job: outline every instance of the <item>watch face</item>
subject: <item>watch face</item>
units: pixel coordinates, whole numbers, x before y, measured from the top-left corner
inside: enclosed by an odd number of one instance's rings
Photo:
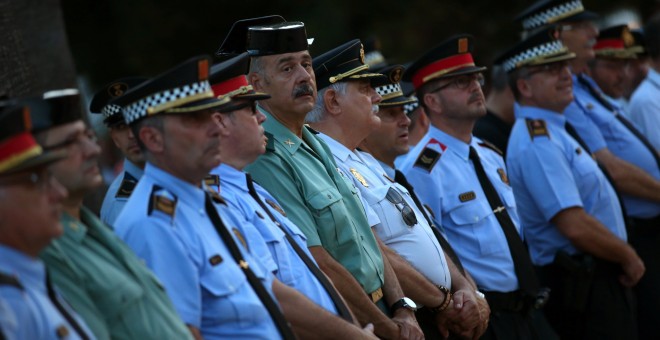
[[[403,297],[403,299],[407,306],[415,310],[417,309],[417,306],[414,301],[407,297]]]

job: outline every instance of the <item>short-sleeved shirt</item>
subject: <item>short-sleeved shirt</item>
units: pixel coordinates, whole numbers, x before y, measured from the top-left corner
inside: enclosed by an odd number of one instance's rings
[[[349,149],[337,141],[324,134],[319,134],[332,151],[335,160],[345,177],[350,178],[355,186],[359,189],[368,205],[364,209],[371,209],[376,213],[380,222],[374,227],[381,240],[436,285],[451,287],[451,278],[443,251],[425,217],[417,207],[410,194],[406,189],[394,181],[393,177],[387,175],[375,158],[369,154]],[[411,226],[407,225],[403,218],[402,211],[404,204],[410,207],[416,217],[417,223]],[[406,203],[395,203],[387,199],[389,189],[395,190]]]
[[[116,177],[109,187],[107,191],[101,207],[100,214],[101,220],[110,226],[114,226],[114,222],[126,203],[132,192],[135,186],[143,174],[143,170],[126,158],[124,161],[124,170],[121,175]]]
[[[592,96],[587,86],[578,80],[577,76],[574,76],[574,100],[564,112],[567,120],[573,126],[593,153],[606,146],[617,157],[638,167],[656,180],[660,180],[660,169],[652,153],[617,117],[620,110],[615,102],[609,102],[610,105],[616,108],[617,112],[610,111]],[[660,203],[655,202],[622,193],[622,199],[628,215],[637,218],[651,218],[660,215]],[[597,91],[601,91],[596,83],[586,75],[579,75]],[[621,119],[627,119],[623,115]]]
[[[221,192],[229,207],[246,220],[245,228],[254,227],[257,232],[257,236],[246,240],[251,245],[258,242],[266,244],[277,266],[276,277],[285,284],[299,291],[317,304],[336,315],[337,311],[331,297],[286,239],[284,232],[280,229],[256,200],[250,194],[248,190],[246,173],[225,164],[211,170],[211,174],[219,175],[221,183]],[[271,214],[293,239],[308,258],[316,265],[315,261],[306,245],[306,238],[300,229],[287,218],[279,203],[262,187],[254,183],[255,190]]]
[[[236,339],[278,339],[280,335],[271,317],[219,235],[205,209],[205,198],[207,194],[201,186],[195,186],[176,177],[147,162],[144,175],[136,187],[124,210],[117,219],[115,231],[155,273],[163,283],[177,310],[185,323],[199,329],[205,339],[231,338]],[[242,226],[230,216],[225,215],[224,210],[218,209],[220,217],[237,244],[243,257],[271,295],[273,275],[253,257]]]
[[[507,158],[510,179],[518,204],[521,221],[525,226],[525,234],[533,263],[540,266],[550,264],[554,259],[556,253],[561,250],[571,255],[578,252],[568,239],[564,237],[550,220],[560,211],[573,207],[581,207],[619,238],[626,240],[626,232],[620,205],[615,191],[594,160],[565,130],[565,118],[562,114],[534,107],[523,106],[516,110],[516,121],[511,136]],[[529,128],[533,123],[536,128]]]
[[[19,339],[80,339],[79,335],[74,328],[61,313],[49,297],[46,284],[46,271],[43,262],[38,259],[31,257],[12,248],[0,244],[0,274],[16,279],[15,284],[7,283],[0,283],[0,331],[8,340]],[[83,321],[63,299],[58,293],[57,299],[59,303],[81,328],[87,337],[94,337]]]
[[[384,284],[384,269],[383,258],[360,201],[359,191],[348,180],[341,176],[329,150],[323,141],[305,125],[302,129],[302,138],[298,137],[269,113],[260,108],[267,118],[263,124],[269,139],[266,152],[246,169],[258,183],[271,193],[281,204],[289,219],[302,230],[306,237],[308,246],[322,246],[330,255],[350,272],[362,287],[366,293],[372,293]]]
[[[190,338],[190,333],[176,312],[158,280],[151,272],[120,239],[89,210],[82,206],[80,213],[80,221],[64,212],[61,219],[65,234],[53,241],[40,255],[46,264],[54,284],[58,287],[65,298],[82,317],[95,335],[100,339],[114,338],[129,339],[160,338]]]
[[[629,116],[639,129],[646,137],[656,150],[660,150],[660,99],[660,74],[653,69],[649,69],[648,75],[635,91],[632,96],[629,105]]]
[[[504,162],[499,154],[476,137],[472,137],[469,144],[455,138],[432,125],[427,133],[416,147],[411,150],[401,168],[422,202],[428,205],[440,222],[446,235],[467,271],[472,275],[480,289],[488,291],[510,292],[519,288],[511,255],[505,235],[481,187],[472,162],[469,158],[469,150],[472,146],[477,152],[488,178],[493,185],[519,233],[521,233],[516,204],[511,187],[509,186]]]

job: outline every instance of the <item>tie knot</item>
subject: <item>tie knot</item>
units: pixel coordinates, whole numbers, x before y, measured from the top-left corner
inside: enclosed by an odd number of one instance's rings
[[[474,161],[478,161],[479,159],[479,155],[477,153],[475,148],[471,146],[470,147],[469,154],[469,158]]]

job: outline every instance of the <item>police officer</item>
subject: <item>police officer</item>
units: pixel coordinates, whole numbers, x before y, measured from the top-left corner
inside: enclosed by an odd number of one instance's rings
[[[269,93],[273,97],[258,104],[267,119],[263,124],[269,139],[274,141],[274,148],[267,148],[266,153],[246,168],[256,181],[276,197],[289,218],[305,233],[310,251],[321,268],[332,280],[362,324],[373,323],[378,336],[396,338],[400,336],[416,338],[422,334],[411,315],[389,319],[387,307],[403,297],[399,284],[387,261],[383,258],[360,201],[358,191],[340,176],[325,143],[304,125],[305,114],[313,107],[316,96],[315,79],[304,24],[299,22],[283,22],[279,24],[250,27],[250,20],[236,23],[225,42],[242,40],[242,44],[221,47],[220,51],[231,50],[248,51],[252,59],[248,80],[255,90]]]
[[[125,123],[120,108],[115,105],[110,105],[109,101],[124,94],[127,90],[144,82],[148,78],[134,77],[128,77],[115,80],[107,84],[94,95],[89,107],[91,113],[102,114],[104,118],[103,122],[106,126],[115,145],[125,157],[123,164],[123,172],[113,180],[107,191],[101,207],[100,216],[102,221],[111,226],[121,211],[137,182],[143,174],[145,160],[130,129]]]
[[[258,242],[266,243],[277,267],[275,274],[281,282],[296,289],[329,312],[342,317],[350,322],[354,322],[354,317],[339,294],[326,276],[321,272],[306,246],[304,233],[287,218],[286,214],[277,201],[262,187],[252,181],[251,177],[241,170],[265,151],[267,140],[261,125],[266,117],[256,109],[254,101],[269,98],[267,94],[255,92],[247,82],[245,74],[248,70],[249,58],[247,52],[212,67],[210,79],[214,93],[218,98],[231,97],[235,104],[221,111],[220,124],[222,164],[211,171],[211,175],[219,175],[222,193],[229,206],[239,213],[248,223],[243,224],[248,228],[253,225],[259,234],[254,237],[248,237],[247,243],[251,246]],[[327,313],[316,313],[315,317],[320,322],[312,331],[316,337],[325,337],[335,339],[348,331],[356,334],[350,337],[365,336],[356,333],[357,329]]]
[[[53,287],[48,278],[44,264],[37,257],[38,253],[63,232],[59,219],[66,191],[49,171],[49,165],[61,159],[66,155],[60,151],[46,152],[38,145],[30,131],[31,122],[25,106],[15,101],[0,103],[0,170],[0,259],[0,326],[0,337],[11,339],[89,339],[94,337],[85,324]]]
[[[63,295],[86,322],[96,337],[101,339],[116,338],[134,339],[155,337],[162,338],[190,338],[190,334],[177,314],[162,287],[153,275],[126,245],[114,235],[110,229],[82,204],[85,195],[99,186],[102,180],[97,163],[100,149],[96,142],[94,132],[84,123],[80,110],[79,94],[75,88],[45,92],[43,99],[29,102],[35,136],[45,149],[67,151],[67,157],[51,167],[52,174],[68,190],[68,197],[63,201],[64,211],[61,218],[65,233],[39,254],[44,261],[55,285],[61,289]],[[36,110],[44,104],[51,110]]]
[[[657,243],[649,243],[648,240],[658,236],[657,232],[660,225],[660,157],[657,151],[632,123],[628,119],[618,104],[607,98],[593,79],[588,76],[588,63],[596,57],[593,47],[597,40],[598,31],[590,20],[596,15],[585,10],[579,1],[554,0],[538,2],[530,7],[519,16],[525,23],[533,23],[537,27],[558,24],[560,38],[565,46],[577,56],[569,62],[573,76],[573,88],[574,100],[566,109],[564,113],[568,123],[612,179],[612,183],[621,195],[630,230],[629,241],[647,264],[647,271],[636,289],[640,302],[640,315],[648,315],[647,322],[639,322],[640,329],[647,328],[653,338],[660,337],[660,331],[654,325],[660,322],[660,314],[656,308],[660,303],[660,296],[655,288],[660,284],[660,263],[654,260],[660,256],[660,248]],[[626,46],[633,38],[630,32],[622,30],[618,40]]]
[[[626,242],[626,232],[622,212],[614,189],[591,157],[565,129],[566,118],[561,112],[573,101],[572,80],[567,61],[576,57],[554,36],[557,31],[551,29],[541,31],[515,46],[500,59],[510,73],[512,89],[519,105],[516,111],[517,119],[512,132],[507,159],[512,184],[534,264],[538,266],[546,284],[551,287],[553,295],[545,312],[563,339],[606,338],[636,338],[635,321],[627,287],[633,286],[644,273],[644,265],[633,249]]]
[[[537,297],[539,286],[529,256],[521,239],[521,229],[515,202],[501,155],[491,144],[485,143],[471,134],[475,122],[486,113],[485,100],[481,90],[484,67],[475,66],[472,56],[472,37],[468,35],[457,35],[443,42],[423,55],[406,70],[403,78],[412,81],[420,101],[429,115],[432,126],[420,143],[411,150],[401,169],[415,189],[421,200],[430,206],[465,267],[485,294],[492,312],[489,327],[483,336],[487,338],[556,338],[538,308],[542,305],[544,297]]]

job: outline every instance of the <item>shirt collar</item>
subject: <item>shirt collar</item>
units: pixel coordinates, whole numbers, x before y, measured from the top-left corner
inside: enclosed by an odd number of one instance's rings
[[[136,179],[140,180],[139,179],[143,176],[144,170],[140,168],[136,165],[127,159],[125,159],[124,162],[124,170]]]
[[[536,107],[528,106],[515,106],[514,109],[514,114],[516,118],[525,119],[541,119],[551,124],[557,125],[563,128],[566,122],[566,117],[562,114],[545,109]]]
[[[201,188],[206,188],[201,180],[199,186],[195,186],[172,175],[152,164],[147,162],[145,169],[145,175],[151,178],[154,182],[165,190],[177,197],[178,201],[194,207],[195,208],[205,207],[205,191]]]
[[[0,272],[13,276],[16,276],[17,280],[23,285],[27,285],[39,287],[45,287],[45,267],[42,261],[37,258],[34,258],[17,250],[7,246],[0,244],[0,257],[3,261],[0,261]]]
[[[266,116],[266,120],[262,124],[265,130],[274,138],[276,142],[282,146],[282,149],[286,150],[293,154],[297,151],[303,141],[280,122],[270,113],[260,106],[257,106],[257,109]],[[303,134],[305,131],[307,127],[303,126]]]
[[[390,166],[387,164],[379,160],[377,160],[387,175],[391,178],[395,178],[395,168]]]
[[[212,171],[212,174],[216,174],[219,175],[221,182],[221,187],[226,185],[237,188],[243,191],[248,192],[246,180],[246,174],[243,172],[234,168],[231,166],[223,163]]]
[[[447,149],[456,154],[461,158],[465,160],[469,160],[469,149],[470,145],[448,134],[432,125],[431,125],[427,134],[431,137],[428,139],[427,144],[431,143],[435,140],[443,145]]]
[[[653,68],[649,68],[649,71],[647,77],[649,80],[651,82],[660,88],[660,73],[656,72]]]
[[[318,135],[328,146],[335,157],[341,162],[346,162],[350,158],[356,161],[361,162],[361,160],[355,155],[354,151],[352,151],[342,144],[329,136],[323,133],[319,133]]]
[[[79,243],[84,239],[87,233],[87,226],[79,220],[67,213],[63,212],[60,220],[63,226],[66,236],[70,238]]]

